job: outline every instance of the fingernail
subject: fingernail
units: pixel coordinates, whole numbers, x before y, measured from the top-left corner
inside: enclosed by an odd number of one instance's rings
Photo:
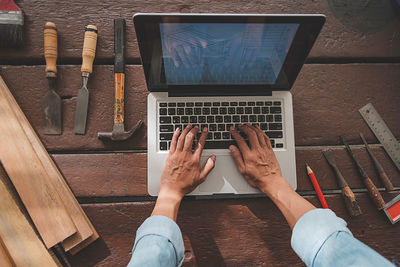
[[[180,132],[178,131],[180,130],[178,126],[175,131],[176,132]]]
[[[216,156],[214,155],[213,154],[210,158],[215,162],[216,160]]]
[[[236,147],[232,145],[228,148],[233,152],[236,151]]]
[[[232,126],[230,126],[230,130],[233,131],[234,129],[234,127]]]

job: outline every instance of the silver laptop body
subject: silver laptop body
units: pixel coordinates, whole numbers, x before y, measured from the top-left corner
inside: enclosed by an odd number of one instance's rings
[[[210,134],[202,156],[202,167],[210,155],[217,155],[216,164],[204,183],[197,187],[190,195],[237,194],[255,194],[261,192],[249,185],[238,171],[228,148],[229,144],[233,142],[227,128],[230,124],[250,123],[263,126],[266,133],[273,136],[274,151],[280,164],[283,176],[293,188],[297,187],[292,97],[290,90],[325,20],[324,15],[233,15],[211,14],[134,14],[134,21],[147,84],[149,90],[147,111],[148,115],[148,191],[150,195],[157,196],[171,136],[176,127],[183,127],[188,124],[208,127]],[[181,53],[177,49],[188,51],[188,58],[184,67],[184,55],[180,57],[170,53]],[[235,65],[248,64],[250,69],[235,69]],[[175,50],[171,50],[171,42],[175,46]],[[225,64],[224,60],[232,60]],[[221,124],[228,125],[225,129]]]

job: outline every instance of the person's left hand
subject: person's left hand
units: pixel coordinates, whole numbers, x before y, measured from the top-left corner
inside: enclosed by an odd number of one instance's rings
[[[192,191],[205,180],[207,175],[208,175],[215,165],[216,156],[214,155],[209,157],[204,167],[200,170],[200,160],[208,132],[208,128],[203,128],[199,141],[193,152],[192,150],[192,146],[194,138],[199,130],[198,126],[192,128],[189,124],[180,135],[179,127],[174,133],[171,143],[170,149],[161,178],[160,194],[172,194],[181,198]]]

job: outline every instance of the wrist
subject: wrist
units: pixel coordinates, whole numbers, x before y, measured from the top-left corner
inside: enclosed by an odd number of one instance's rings
[[[165,188],[161,188],[154,208],[152,213],[152,217],[154,215],[159,215],[168,217],[173,220],[176,221],[177,216],[180,204],[183,197],[179,194],[173,191],[169,190]]]
[[[272,199],[276,197],[279,193],[280,192],[289,190],[293,191],[292,187],[289,184],[282,176],[278,176],[280,177],[276,177],[276,179],[270,179],[270,181],[261,187],[260,190],[270,198]]]

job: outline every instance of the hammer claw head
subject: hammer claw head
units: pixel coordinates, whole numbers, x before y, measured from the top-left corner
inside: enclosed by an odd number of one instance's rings
[[[98,134],[98,138],[103,140],[122,141],[126,140],[132,136],[136,131],[138,129],[139,129],[143,122],[140,119],[136,124],[131,130],[126,132],[124,129],[124,125],[122,124],[114,124],[113,131],[111,132],[99,132]]]

